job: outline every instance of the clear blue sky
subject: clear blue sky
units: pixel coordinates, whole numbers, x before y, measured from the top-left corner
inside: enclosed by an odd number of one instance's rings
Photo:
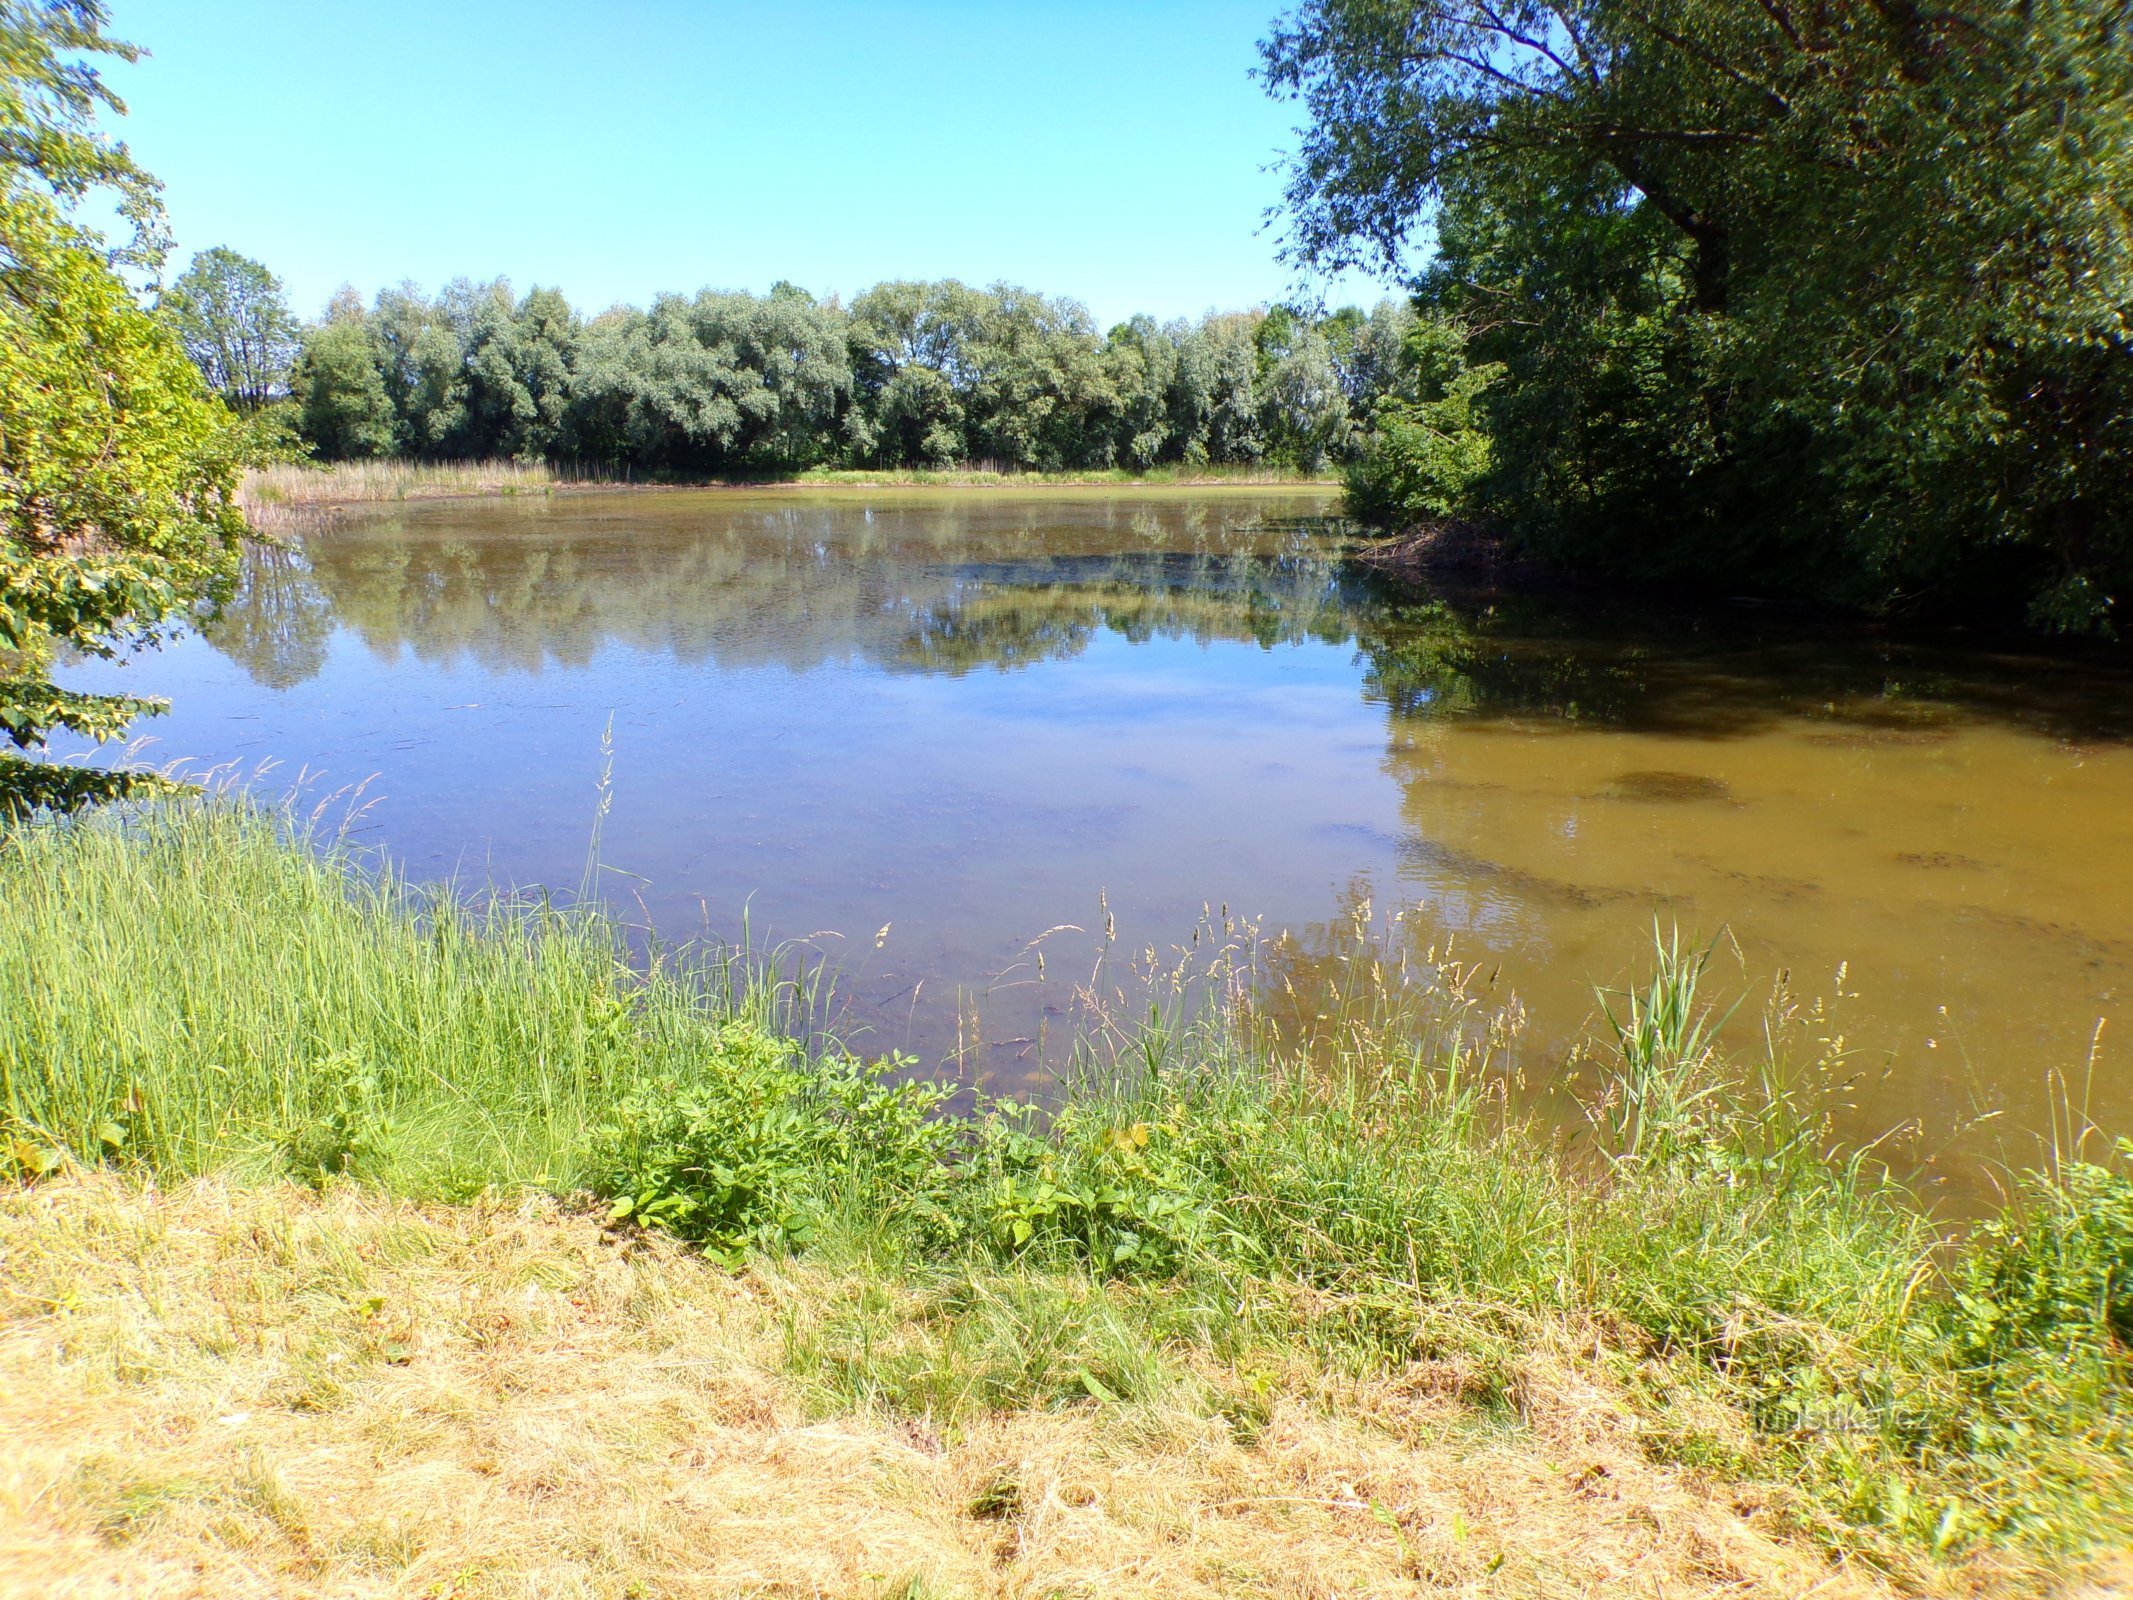
[[[1271,102],[1248,74],[1279,0],[1086,0],[1082,3],[692,3],[652,0],[563,5],[537,0],[381,0],[347,7],[260,0],[114,0],[114,31],[152,51],[149,60],[110,72],[132,113],[117,125],[164,184],[180,254],[222,243],[266,261],[308,315],[343,281],[366,293],[409,276],[430,288],[457,274],[559,286],[585,310],[703,286],[763,290],[779,278],[847,296],[883,278],[957,276],[980,284],[1003,280],[1084,300],[1104,325],[1139,309],[1166,317],[1280,299],[1297,283],[1260,220],[1281,186],[1267,167],[1292,145],[1296,107]],[[1315,287],[1336,300],[1374,301],[1382,287],[1363,281]]]

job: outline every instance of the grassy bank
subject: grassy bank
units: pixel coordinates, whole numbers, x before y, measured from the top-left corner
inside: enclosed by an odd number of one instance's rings
[[[247,1562],[329,1589],[352,1562],[413,1593],[423,1572],[485,1592],[1384,1592],[1425,1580],[1531,1594],[1586,1592],[1595,1570],[1652,1593],[1792,1593],[1842,1561],[1838,1592],[1999,1587],[2018,1593],[2133,1530],[2126,1339],[2133,1330],[2133,1178],[2118,1155],[2036,1176],[2008,1215],[1954,1242],[1862,1163],[1827,1162],[1793,1061],[1721,1062],[1703,1044],[1692,957],[1664,953],[1594,1094],[1591,1136],[1560,1150],[1501,1111],[1487,1023],[1450,1007],[1418,1034],[1356,1032],[1308,1066],[1240,1043],[1260,1031],[1214,1016],[1088,1083],[1045,1119],[1001,1104],[966,1122],[937,1117],[939,1092],[788,1045],[797,995],[729,961],[626,966],[614,929],[588,913],[419,892],[340,852],[311,853],[258,814],[187,803],[136,820],[19,831],[0,853],[0,1061],[16,1189],[3,1209],[12,1431],[40,1442],[10,1493],[49,1509],[48,1541],[124,1534],[145,1560]],[[728,1494],[815,1493],[823,1528],[703,1509]],[[572,1555],[507,1536],[547,1495],[571,1503]],[[765,1576],[690,1589],[667,1560]],[[353,1500],[324,1485],[359,1456],[372,1478]],[[391,1483],[460,1486],[396,1512]],[[691,1449],[724,1488],[674,1486]],[[594,1536],[640,1516],[642,1549]]]
[[[544,494],[571,487],[771,485],[790,484],[847,487],[1327,487],[1338,487],[1337,479],[1274,467],[1168,466],[1137,472],[1123,469],[1055,472],[1004,470],[981,463],[934,469],[857,470],[820,468],[793,475],[761,479],[697,479],[639,473],[613,474],[591,467],[500,459],[451,462],[368,460],[319,464],[286,463],[250,470],[241,487],[240,500],[257,527],[298,526],[335,508],[426,499]]]
[[[1564,1323],[1525,1322],[1493,1368],[1454,1353],[1373,1369],[1269,1345],[1231,1358],[1141,1326],[1169,1308],[1164,1291],[1038,1269],[916,1271],[845,1250],[723,1271],[656,1239],[628,1240],[537,1200],[416,1209],[363,1188],[190,1184],[159,1191],[93,1178],[0,1194],[0,1429],[0,1588],[12,1594],[554,1596],[1384,1596],[1444,1592],[1501,1595],[1886,1596],[1900,1584],[1863,1568],[1840,1572],[1781,1528],[1783,1499],[1655,1460],[1639,1425],[1652,1409],[1627,1384],[1595,1374],[1589,1344]]]

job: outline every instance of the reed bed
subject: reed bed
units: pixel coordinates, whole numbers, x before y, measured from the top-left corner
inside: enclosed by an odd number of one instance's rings
[[[585,475],[566,472],[546,462],[504,459],[455,462],[424,462],[388,459],[338,462],[333,464],[285,463],[255,468],[247,472],[240,494],[247,507],[403,500],[437,496],[542,493],[560,483],[585,481]]]
[[[330,524],[354,508],[437,498],[545,495],[563,485],[601,482],[599,476],[542,462],[500,459],[458,462],[421,462],[405,460],[368,460],[320,464],[283,462],[249,469],[239,488],[239,502],[254,530],[274,538]]]
[[[439,1326],[454,1361],[480,1364],[451,1317],[448,1264],[417,1291],[399,1263],[476,1261],[481,1224],[438,1202],[548,1217],[599,1281],[592,1262],[657,1262],[657,1286],[614,1292],[634,1332],[541,1325],[591,1360],[683,1359],[663,1342],[660,1306],[744,1305],[745,1353],[703,1358],[764,1387],[751,1448],[828,1419],[871,1440],[901,1438],[956,1464],[956,1536],[1010,1540],[1022,1588],[957,1567],[938,1593],[1097,1589],[1126,1581],[1135,1538],[1120,1532],[1111,1581],[1049,1542],[1066,1508],[1139,1505],[1114,1474],[1136,1460],[1188,1500],[1127,1513],[1121,1526],[1220,1545],[1207,1520],[1238,1499],[1316,1494],[1370,1520],[1391,1565],[1334,1584],[1346,1593],[1513,1574],[1511,1593],[1575,1593],[1576,1540],[1543,1560],[1540,1523],[1485,1525],[1443,1486],[1477,1478],[1493,1438],[1525,1465],[1604,1499],[1658,1485],[1698,1510],[1658,1543],[1648,1593],[1802,1592],[1811,1581],[1924,1590],[2034,1591],[2133,1531],[2133,1151],[2079,1136],[2024,1182],[2020,1198],[1959,1238],[1860,1157],[1832,1159],[1815,1135],[1812,1060],[1729,1061],[1716,1038],[1702,957],[1677,937],[1596,1050],[1585,1130],[1572,1148],[1518,1117],[1500,1088],[1505,1022],[1460,993],[1356,1008],[1305,1044],[1247,1002],[1264,982],[1173,986],[1208,1002],[1092,1029],[1073,1086],[1057,1104],[943,1115],[949,1088],[903,1079],[809,1034],[815,980],[734,951],[664,952],[647,966],[595,908],[417,887],[382,863],[241,802],[163,802],[127,815],[18,828],[0,845],[0,1138],[20,1184],[1,1265],[22,1374],[9,1420],[78,1483],[165,1405],[272,1420],[274,1451],[303,1437],[329,1340],[368,1339],[360,1369],[364,1405],[388,1406]],[[192,1254],[256,1274],[296,1270],[276,1238],[347,1266],[265,1344],[187,1331],[208,1308],[149,1292],[136,1230],[178,1226]],[[187,1560],[219,1526],[285,1555],[302,1528],[342,1526],[327,1489],[129,1490],[125,1473],[65,1501],[93,1523],[147,1495]],[[54,1390],[72,1328],[126,1323],[99,1393],[133,1421],[67,1444],[34,1397]],[[1251,1591],[1273,1548],[1168,1568],[1152,1594]],[[470,1530],[468,1593],[542,1591]],[[656,1428],[623,1475],[654,1486],[683,1444]],[[509,1413],[506,1392],[431,1394],[439,1417]],[[1229,1466],[1159,1466],[1186,1436],[1227,1441]],[[370,1557],[401,1576],[441,1560],[423,1536]],[[1299,1488],[1252,1452],[1298,1449],[1325,1470]],[[600,1475],[591,1456],[528,1473],[554,1493]],[[1779,1566],[1729,1567],[1733,1528]],[[591,1408],[614,1375],[589,1371],[567,1406]],[[852,1549],[848,1483],[822,1501]],[[67,1301],[58,1274],[86,1270],[87,1300]],[[625,1592],[625,1579],[572,1579],[572,1592]]]
[[[819,469],[765,478],[704,478],[626,470],[618,475],[586,464],[504,459],[452,462],[385,459],[328,463],[279,463],[250,469],[240,486],[239,501],[254,531],[270,539],[286,539],[332,525],[367,508],[426,500],[549,495],[565,489],[715,487],[766,489],[780,487],[881,488],[1041,488],[1182,489],[1335,487],[1335,481],[1278,468],[1211,466],[1052,472],[1029,471],[982,462],[930,469]]]
[[[384,459],[328,463],[284,462],[250,469],[240,488],[240,501],[255,526],[265,532],[315,523],[352,507],[440,498],[545,495],[569,487],[722,485],[768,487],[780,484],[868,487],[1255,487],[1336,486],[1334,480],[1281,468],[1210,465],[1197,467],[1167,466],[1136,472],[1127,469],[1041,472],[982,461],[928,469],[819,469],[764,478],[704,478],[635,471],[612,473],[587,464],[505,459],[446,462]]]
[[[1044,471],[983,460],[929,468],[870,469],[816,468],[797,474],[796,482],[838,485],[1016,487],[1131,486],[1214,488],[1218,487],[1339,487],[1339,478],[1285,467],[1206,463],[1162,465],[1145,469],[1110,468]]]

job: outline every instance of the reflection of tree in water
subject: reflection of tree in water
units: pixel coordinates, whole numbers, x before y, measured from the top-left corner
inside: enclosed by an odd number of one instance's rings
[[[241,666],[253,680],[273,690],[287,690],[317,675],[324,666],[334,623],[334,604],[314,578],[302,554],[283,546],[258,546],[249,553],[239,591],[210,630],[216,649]]]
[[[1104,625],[1144,638],[1163,631],[1271,640],[1297,636],[1301,618],[1330,638],[1346,637],[1329,594],[1336,569],[1321,520],[1268,522],[1265,503],[1212,501],[1043,503],[781,506],[666,523],[589,499],[529,512],[464,507],[450,521],[430,509],[311,535],[291,568],[259,551],[252,576],[213,637],[260,682],[280,686],[316,673],[331,625],[347,627],[377,654],[522,672],[582,665],[606,644],[732,667],[782,665],[796,671],[847,658],[903,669],[954,670],[1076,653]],[[299,639],[274,619],[299,601],[310,610],[315,636]],[[1029,597],[1014,619],[1000,605],[1008,592]]]
[[[2123,663],[2063,652],[1984,653],[1965,641],[1881,633],[1796,619],[1680,609],[1672,612],[1553,597],[1429,599],[1382,588],[1351,612],[1366,698],[1384,703],[1399,721],[1483,717],[1615,727],[1693,738],[1744,736],[1784,718],[1826,722],[1834,739],[1915,742],[1945,738],[1959,721],[1986,720],[2027,727],[2062,738],[2133,738],[2133,699]]]
[[[959,674],[986,666],[1002,669],[1078,654],[1105,630],[1136,644],[1158,639],[1254,642],[1262,647],[1310,641],[1339,644],[1351,637],[1353,596],[1350,569],[1331,551],[1307,551],[1281,556],[1190,554],[1121,555],[1104,560],[1035,562],[979,568],[940,607],[919,610],[902,647],[901,663],[918,669]]]
[[[1106,630],[1129,640],[1356,643],[1364,693],[1403,723],[1452,717],[1621,726],[1699,738],[1746,733],[1784,715],[1823,719],[1844,739],[1935,738],[1958,716],[1986,716],[2075,737],[2126,737],[2133,712],[2122,669],[2060,656],[1985,656],[1972,649],[1726,612],[1673,612],[1549,596],[1423,596],[1347,563],[1345,525],[1307,514],[1313,500],[955,497],[950,499],[747,499],[678,495],[417,507],[307,536],[301,554],[262,548],[212,637],[260,683],[283,689],[317,673],[336,624],[382,655],[524,672],[582,665],[607,644],[731,668],[776,665],[798,672],[845,659],[901,670],[956,673],[1075,656]]]

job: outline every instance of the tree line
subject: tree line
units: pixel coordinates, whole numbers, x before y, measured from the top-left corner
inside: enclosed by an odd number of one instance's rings
[[[1081,304],[1001,284],[983,289],[955,281],[881,283],[845,304],[781,282],[764,295],[707,290],[585,316],[554,288],[516,295],[507,281],[455,281],[433,296],[408,283],[364,299],[344,289],[311,326],[296,322],[268,268],[224,248],[200,253],[162,302],[208,382],[240,412],[278,412],[319,459],[515,457],[680,475],[784,473],[820,466],[899,468],[989,462],[1011,470],[1142,469],[1168,464],[1263,464],[1313,470],[1353,457],[1360,422],[1395,384],[1414,314],[1403,299],[1322,314],[1281,306],[1165,323],[1138,315],[1101,333]]]

